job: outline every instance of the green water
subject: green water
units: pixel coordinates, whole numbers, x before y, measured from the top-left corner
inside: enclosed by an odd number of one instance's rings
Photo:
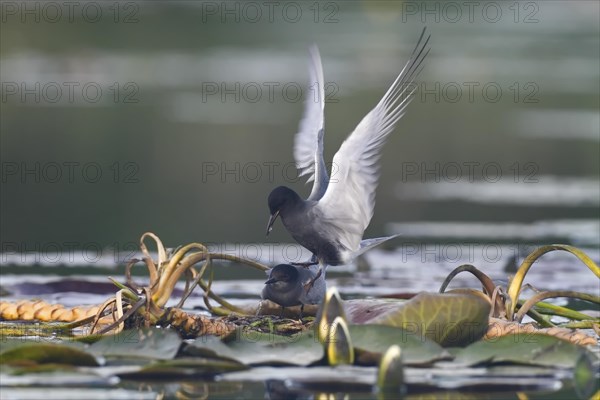
[[[529,222],[547,219],[598,219],[599,132],[598,127],[599,44],[598,5],[594,2],[482,3],[470,11],[469,7],[417,2],[284,2],[271,10],[260,3],[185,2],[99,2],[58,8],[38,3],[5,2],[3,8],[0,45],[2,92],[1,119],[2,194],[0,234],[5,252],[17,245],[21,251],[35,251],[37,247],[55,243],[61,252],[88,244],[125,246],[150,229],[169,242],[263,242],[267,216],[266,197],[272,188],[283,183],[307,194],[310,189],[296,178],[292,154],[293,137],[302,114],[307,78],[307,46],[317,42],[322,54],[329,101],[326,106],[326,156],[329,161],[344,138],[379,99],[407,59],[424,25],[432,35],[431,51],[421,76],[421,91],[385,147],[374,218],[366,236],[385,234],[387,222],[432,221]],[[428,194],[412,196],[413,185],[421,183],[455,185],[482,184],[487,201],[448,197],[434,200]],[[269,241],[291,240],[279,225]],[[510,198],[515,191],[516,201],[495,201],[494,189]],[[546,203],[566,190],[576,196]]]

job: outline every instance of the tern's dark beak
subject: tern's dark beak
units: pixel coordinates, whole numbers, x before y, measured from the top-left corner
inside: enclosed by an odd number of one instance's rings
[[[272,226],[278,217],[280,212],[278,211],[276,212],[270,216],[267,227],[266,234],[268,236],[272,229]]]
[[[268,279],[265,283],[265,285],[271,284],[276,282],[278,281],[274,278],[272,278]]]

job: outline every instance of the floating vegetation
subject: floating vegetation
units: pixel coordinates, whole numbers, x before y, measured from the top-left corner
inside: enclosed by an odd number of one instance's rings
[[[600,325],[599,319],[585,313],[545,302],[547,298],[566,297],[599,305],[598,295],[567,291],[538,292],[528,299],[521,299],[526,274],[538,258],[549,251],[567,251],[575,255],[599,278],[600,268],[579,249],[563,245],[543,246],[525,259],[506,288],[495,285],[489,277],[472,265],[463,265],[454,270],[442,284],[439,293],[421,293],[407,301],[392,299],[358,299],[343,301],[335,288],[330,288],[315,318],[291,319],[278,317],[280,310],[276,305],[263,305],[259,309],[243,309],[235,306],[212,290],[214,260],[230,260],[264,272],[267,266],[225,254],[211,252],[200,243],[193,243],[168,252],[155,234],[145,232],[140,241],[142,257],[127,264],[124,283],[111,279],[118,289],[114,296],[97,306],[68,308],[39,301],[0,302],[2,345],[0,360],[4,377],[14,377],[43,372],[69,371],[67,380],[105,382],[107,376],[141,380],[206,376],[239,377],[277,381],[277,376],[291,376],[303,387],[312,387],[335,373],[340,383],[359,391],[369,391],[383,398],[390,398],[414,391],[467,388],[490,384],[511,389],[552,389],[565,376],[555,368],[571,371],[577,395],[584,399],[598,393],[598,355],[585,347],[598,344],[597,335],[577,328],[593,328]],[[210,315],[192,315],[182,310],[185,300],[199,287]],[[483,289],[460,288],[445,292],[448,285],[457,274],[470,272],[481,282]],[[145,266],[150,283],[142,287],[132,280],[132,269],[139,264]],[[176,307],[165,307],[179,280],[185,280],[185,289]],[[512,365],[529,369],[530,374],[495,373],[496,369]],[[157,259],[152,258],[145,242],[151,240],[156,247]],[[536,322],[521,323],[526,314]],[[263,376],[260,368],[268,368],[269,379]],[[44,341],[28,340],[24,337],[48,338]],[[552,318],[557,316],[566,322],[554,323]]]
[[[386,351],[381,360],[379,367],[377,381],[377,386],[379,391],[391,395],[401,395],[405,392],[404,379],[404,366],[402,358],[402,351],[399,345],[391,345]]]
[[[487,296],[491,304],[490,319],[490,325],[485,337],[488,339],[509,334],[542,333],[555,336],[581,345],[597,344],[597,339],[581,332],[571,330],[572,327],[583,328],[592,328],[600,323],[600,318],[595,317],[563,307],[550,304],[542,301],[549,298],[562,297],[587,301],[596,307],[600,306],[600,296],[572,291],[546,291],[537,293],[526,301],[519,298],[523,290],[525,276],[535,262],[543,255],[552,251],[565,251],[574,255],[600,279],[600,268],[582,251],[572,246],[566,245],[549,245],[540,247],[527,256],[519,267],[507,288],[496,286],[487,275],[472,265],[462,265],[451,272],[441,286],[440,293],[444,293],[451,280],[461,272],[470,272],[482,283],[483,292],[476,291],[479,295],[483,293]],[[569,317],[570,321],[557,325],[550,320],[553,316]],[[530,316],[541,328],[531,324],[520,324],[525,315]],[[464,292],[466,289],[458,289],[451,292]]]

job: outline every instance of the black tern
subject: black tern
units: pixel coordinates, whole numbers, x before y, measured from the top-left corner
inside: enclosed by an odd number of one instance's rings
[[[299,305],[301,306],[301,313],[305,304],[318,304],[324,299],[327,288],[326,287],[325,277],[324,273],[315,279],[319,269],[312,267],[308,268],[286,264],[280,264],[269,270],[269,277],[262,291],[262,299],[270,300],[282,307],[282,313],[284,308]],[[313,289],[308,292],[304,290],[304,286],[314,280],[314,284]]]
[[[301,176],[308,175],[308,182],[315,180],[310,194],[305,201],[293,190],[284,186],[277,187],[269,194],[268,205],[271,213],[267,227],[267,236],[278,216],[295,240],[315,255],[321,271],[329,265],[341,265],[349,263],[359,254],[395,236],[362,240],[363,235],[373,215],[376,189],[379,176],[379,161],[381,149],[386,139],[404,113],[417,87],[414,81],[420,72],[423,61],[429,52],[428,45],[430,37],[423,30],[409,60],[378,104],[361,121],[343,143],[333,159],[332,174],[334,179],[329,179],[323,156],[324,114],[324,81],[320,55],[316,46],[311,47],[310,79],[319,89],[318,96],[306,100],[304,115],[295,138],[294,157]]]

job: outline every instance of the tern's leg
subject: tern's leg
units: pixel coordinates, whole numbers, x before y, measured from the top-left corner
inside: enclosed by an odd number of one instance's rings
[[[303,268],[308,268],[313,265],[317,265],[318,264],[318,260],[314,253],[309,261],[301,262],[292,262],[291,265],[305,267]]]
[[[304,286],[304,290],[305,288],[307,295],[310,290],[311,290],[315,283],[317,279],[321,276],[322,272],[322,266],[320,266],[318,271],[316,275],[307,283]]]
[[[300,307],[300,313],[299,318],[301,322],[303,317],[304,304],[302,303]]]
[[[303,268],[308,268],[313,265],[317,265],[318,263],[318,261],[314,261],[310,260],[312,261],[300,262],[294,262],[290,263],[291,265],[305,267]]]

